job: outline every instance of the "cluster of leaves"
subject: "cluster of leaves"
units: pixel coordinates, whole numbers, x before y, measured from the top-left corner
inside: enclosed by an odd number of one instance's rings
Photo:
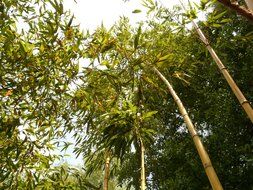
[[[104,165],[105,158],[109,151],[111,156],[124,161],[128,154],[136,153],[137,163],[140,163],[140,138],[143,142],[147,150],[155,139],[161,135],[160,130],[167,124],[163,120],[164,118],[174,121],[179,117],[173,101],[168,102],[168,96],[161,83],[153,74],[150,68],[155,65],[171,80],[188,85],[187,79],[195,67],[198,62],[194,62],[192,57],[185,54],[188,50],[192,41],[191,37],[185,37],[186,31],[182,31],[175,36],[173,25],[172,27],[168,21],[162,25],[152,20],[145,25],[141,24],[137,29],[132,29],[129,25],[127,19],[123,18],[119,23],[109,30],[107,30],[102,26],[90,37],[86,52],[87,56],[91,59],[91,65],[84,69],[83,83],[77,91],[73,99],[73,106],[77,116],[75,136],[77,140],[75,153],[85,155],[86,163],[91,165],[88,173]],[[165,116],[157,112],[167,114],[169,109],[172,112]],[[179,120],[177,128],[182,124],[182,120]],[[182,44],[182,40],[189,45]],[[135,183],[135,187],[140,186]],[[155,134],[158,130],[158,136]],[[192,62],[191,66],[188,62]]]
[[[221,75],[194,31],[185,26],[192,19],[196,17],[198,10],[208,7],[213,11],[208,13],[206,22],[200,26],[247,97],[252,101],[252,75],[253,67],[249,63],[253,61],[252,26],[242,18],[226,10],[221,6],[205,1],[199,6],[191,7],[191,11],[185,14],[178,8],[170,11],[151,0],[144,1],[144,6],[148,8],[151,19],[134,28],[130,26],[127,18],[123,18],[109,30],[101,26],[92,34],[85,37],[73,23],[73,16],[64,11],[62,2],[54,0],[13,1],[3,0],[0,4],[1,11],[0,16],[0,58],[1,62],[0,69],[0,189],[102,189],[101,173],[107,156],[111,157],[112,170],[111,175],[117,177],[121,185],[127,184],[127,189],[139,189],[141,145],[147,150],[145,155],[149,189],[210,189],[209,183],[190,137],[184,125],[183,120],[164,85],[154,74],[151,68],[156,66],[173,85],[186,106],[197,127],[206,145],[215,168],[225,189],[251,189],[253,180],[252,149],[253,144],[252,137],[253,129]],[[76,141],[74,151],[77,156],[83,154],[85,161],[85,172],[63,166],[51,167],[56,158],[52,154],[55,142],[67,132],[73,133]],[[78,62],[79,58],[85,58],[90,62],[89,66],[78,70]],[[116,185],[112,184],[111,188],[115,189]],[[66,143],[64,149],[70,144]]]
[[[0,16],[0,59],[1,63],[0,68],[0,148],[0,188],[5,189],[9,188],[13,189],[17,189],[23,181],[27,182],[27,188],[32,188],[32,184],[36,181],[34,177],[34,170],[42,170],[49,167],[50,163],[54,162],[55,158],[50,152],[53,148],[52,140],[63,134],[62,126],[66,123],[68,118],[65,117],[68,105],[66,101],[72,81],[76,80],[78,72],[78,60],[82,55],[82,42],[84,38],[77,27],[72,24],[73,17],[67,12],[63,11],[63,6],[61,1],[53,1],[49,0],[41,1],[35,0],[27,2],[26,0],[16,1],[5,0],[0,2],[1,11]]]

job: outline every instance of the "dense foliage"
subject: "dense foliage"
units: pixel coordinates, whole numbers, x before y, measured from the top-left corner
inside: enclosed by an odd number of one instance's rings
[[[78,28],[72,25],[72,19],[70,14],[64,11],[62,3],[55,1],[8,1],[0,1],[1,12],[0,15],[0,58],[1,62],[0,69],[0,95],[1,99],[0,106],[0,181],[0,189],[22,189],[23,184],[29,189],[33,189],[38,182],[39,174],[35,173],[49,168],[56,158],[51,152],[54,147],[54,140],[63,135],[63,126],[65,126],[68,120],[67,110],[68,104],[66,100],[69,92],[71,83],[76,80],[78,72],[78,60],[82,55],[81,49],[83,37]]]
[[[202,11],[206,13],[205,22],[199,22],[201,28],[241,89],[249,101],[253,103],[253,25],[243,18],[219,4],[202,1],[201,6],[191,7],[191,11],[184,13],[179,7],[169,10],[150,0],[144,1],[144,5],[148,10],[149,16],[137,28],[130,26],[127,18],[122,18],[110,30],[100,26],[93,34],[83,34],[78,27],[74,25],[74,17],[63,9],[62,1],[50,0],[17,1],[2,0],[0,4],[1,11],[0,16],[0,98],[0,189],[101,189],[103,185],[103,171],[108,169],[104,161],[110,157],[110,178],[109,189],[140,189],[140,182],[143,177],[141,164],[144,158],[147,189],[210,189],[210,185],[194,145],[176,105],[165,87],[152,70],[153,65],[159,69],[172,84],[185,105],[207,149],[224,189],[241,189],[250,190],[253,186],[253,125],[243,110],[203,44],[189,24],[190,19],[195,18],[198,12]],[[66,150],[69,144],[64,142],[65,134],[74,134],[75,143],[74,154],[83,156],[85,163],[82,169],[72,168],[66,165],[56,166],[57,157],[54,153],[54,148]],[[83,57],[90,65],[78,64]]]

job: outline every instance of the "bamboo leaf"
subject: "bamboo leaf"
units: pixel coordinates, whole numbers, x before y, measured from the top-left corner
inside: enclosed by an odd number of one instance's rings
[[[147,112],[142,115],[142,119],[144,120],[151,117],[157,113],[157,111],[149,111],[151,112]]]
[[[139,43],[141,32],[141,26],[139,26],[137,33],[134,40],[134,49],[137,49]]]
[[[219,28],[223,25],[216,23],[212,23],[212,26],[218,28]]]
[[[213,17],[214,20],[216,20],[220,18],[228,12],[226,11],[223,12]]]
[[[224,23],[232,22],[232,19],[226,18],[228,19],[223,19],[219,22]]]
[[[137,9],[136,8],[133,12],[132,10],[132,13],[137,14],[137,13],[141,13],[141,10]]]
[[[74,17],[74,16],[73,14],[67,25],[67,27],[68,29],[71,25],[73,21]]]

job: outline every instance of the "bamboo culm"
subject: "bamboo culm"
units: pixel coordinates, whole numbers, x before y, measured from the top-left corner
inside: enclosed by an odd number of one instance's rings
[[[141,155],[141,190],[146,190],[146,183],[145,168],[145,156],[144,158],[145,154],[145,148],[141,138],[140,138],[139,142],[140,140]]]
[[[197,150],[202,162],[204,168],[208,178],[211,185],[214,190],[221,190],[223,189],[218,177],[213,167],[210,159],[202,143],[200,138],[197,133],[193,124],[183,104],[178,96],[174,90],[172,86],[166,78],[154,67],[153,66],[153,70],[166,85],[169,91],[177,105],[187,127],[192,137]]]
[[[227,69],[223,64],[209,43],[207,39],[203,33],[194,21],[192,21],[194,27],[198,34],[200,38],[206,46],[213,59],[216,63],[220,71],[223,75],[233,92],[237,98],[240,104],[243,108],[250,119],[253,124],[253,110],[251,106],[249,101],[247,101],[247,100],[235,82],[229,73]]]
[[[207,49],[211,55],[213,59],[216,63],[220,71],[223,75],[233,92],[237,98],[240,104],[243,108],[251,121],[253,124],[253,110],[250,104],[250,103],[245,97],[233,79],[229,73],[227,69],[219,58],[214,50],[209,43],[208,39],[205,36],[202,31],[198,26],[192,19],[191,21],[201,40],[205,45]],[[186,9],[181,1],[180,2],[182,6],[185,10],[186,12]]]
[[[108,190],[109,179],[110,171],[110,157],[108,156],[106,157],[105,166],[104,181],[103,190]]]

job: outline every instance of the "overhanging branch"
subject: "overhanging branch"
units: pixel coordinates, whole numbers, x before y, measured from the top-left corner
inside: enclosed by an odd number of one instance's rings
[[[253,23],[253,13],[244,7],[239,5],[235,3],[230,1],[231,0],[217,0],[221,3],[227,7],[235,11],[239,14],[243,16]]]

